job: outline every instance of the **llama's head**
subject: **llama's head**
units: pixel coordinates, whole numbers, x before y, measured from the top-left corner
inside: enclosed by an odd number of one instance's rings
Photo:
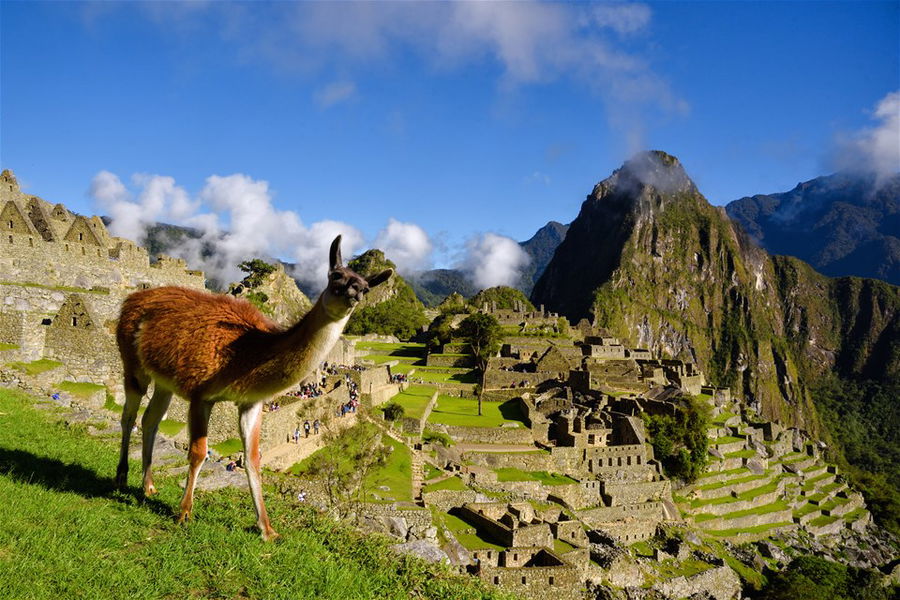
[[[393,269],[387,269],[368,279],[363,277],[352,270],[343,266],[340,247],[341,235],[338,235],[332,243],[330,251],[330,263],[328,279],[328,284],[323,294],[322,298],[329,315],[336,319],[342,318],[351,312],[370,289],[388,280],[393,273]]]

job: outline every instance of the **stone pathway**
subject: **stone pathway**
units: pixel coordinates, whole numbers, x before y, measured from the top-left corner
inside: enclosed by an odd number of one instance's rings
[[[412,497],[415,502],[422,503],[422,491],[424,475],[424,459],[420,450],[411,449],[411,453],[412,457],[411,462],[411,477]]]

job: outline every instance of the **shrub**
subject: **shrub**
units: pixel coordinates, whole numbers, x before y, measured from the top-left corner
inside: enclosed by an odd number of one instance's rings
[[[405,413],[404,407],[395,402],[392,401],[387,404],[380,407],[385,419],[389,421],[395,421],[402,418]]]
[[[693,481],[704,471],[708,461],[708,445],[707,430],[710,424],[710,410],[708,405],[701,400],[686,397],[682,397],[675,416],[663,415],[643,415],[654,451],[655,456],[662,464],[668,476],[681,478],[688,482]]]
[[[445,447],[449,447],[453,445],[453,440],[446,433],[430,430],[425,430],[422,435],[423,442],[428,443],[434,443],[439,444]]]

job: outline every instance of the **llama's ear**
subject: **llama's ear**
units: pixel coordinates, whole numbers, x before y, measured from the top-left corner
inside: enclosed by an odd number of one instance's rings
[[[341,250],[340,248],[342,236],[338,235],[333,242],[330,249],[330,270],[334,270],[343,266],[342,263]]]
[[[366,280],[370,288],[373,288],[386,281],[391,277],[393,273],[393,269],[389,268],[374,276]]]

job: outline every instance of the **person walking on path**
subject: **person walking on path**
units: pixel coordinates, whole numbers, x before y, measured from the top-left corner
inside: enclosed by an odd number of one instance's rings
[[[304,424],[305,437],[307,438],[309,437],[310,429],[310,423],[307,419]]]

